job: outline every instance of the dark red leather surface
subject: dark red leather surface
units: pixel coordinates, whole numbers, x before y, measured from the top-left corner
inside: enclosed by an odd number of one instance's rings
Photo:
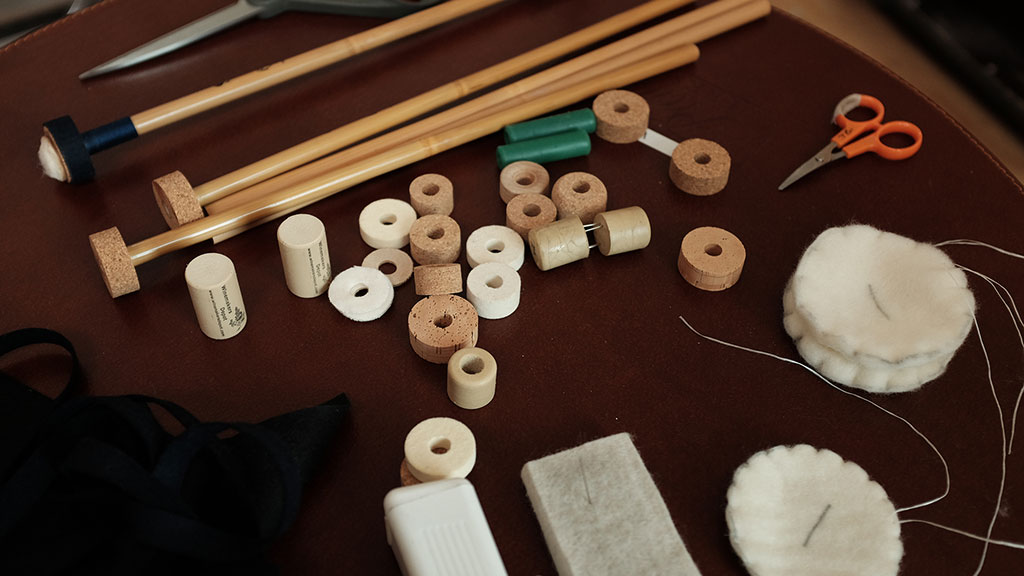
[[[86,236],[116,224],[130,243],[165,230],[150,191],[150,180],[178,168],[197,184],[354,119],[589,24],[636,1],[513,1],[96,155],[97,182],[73,188],[42,177],[35,156],[42,121],[69,113],[85,130],[374,25],[372,20],[299,14],[252,22],[133,70],[81,83],[78,73],[227,2],[212,0],[109,0],[0,51],[0,195],[0,297],[0,331],[36,325],[63,331],[77,346],[93,394],[142,393],[167,397],[206,419],[261,419],[348,392],[353,416],[321,473],[308,489],[298,522],[272,553],[286,574],[399,574],[384,537],[382,497],[397,484],[404,436],[420,419],[453,416],[472,427],[480,449],[473,480],[510,574],[554,574],[554,569],[518,475],[530,459],[612,433],[631,432],[697,565],[705,575],[746,573],[726,536],[725,497],[734,470],[755,452],[777,444],[810,443],[861,464],[900,508],[930,499],[943,491],[942,467],[930,449],[905,426],[864,403],[836,392],[797,367],[722,347],[692,335],[677,318],[681,314],[709,334],[790,357],[797,355],[781,324],[781,293],[805,246],[827,227],[858,221],[928,242],[970,237],[1022,252],[1022,188],[968,135],[930,101],[862,55],[782,13],[704,44],[695,65],[631,87],[650,101],[653,128],[673,138],[703,137],[725,145],[734,159],[729,186],[713,198],[688,197],[671,186],[665,157],[641,145],[614,145],[595,140],[591,156],[549,165],[553,178],[574,170],[589,170],[607,183],[610,208],[643,205],[653,221],[653,242],[642,252],[590,259],[545,273],[524,265],[522,305],[508,320],[482,321],[479,343],[499,360],[499,388],[494,402],[480,411],[461,411],[445,397],[443,367],[421,361],[407,344],[406,315],[416,299],[411,284],[398,290],[392,309],[379,321],[358,325],[337,314],[326,299],[304,300],[289,295],[283,280],[273,224],[216,246],[200,245],[139,267],[142,292],[111,301],[93,262]],[[925,518],[981,534],[987,529],[999,486],[1000,430],[978,339],[972,334],[942,377],[914,393],[873,398],[914,423],[935,442],[950,463],[952,490],[943,502],[903,516]],[[456,217],[465,236],[479,226],[503,222],[492,136],[357,187],[308,209],[326,223],[335,271],[357,264],[370,249],[360,241],[356,218],[363,205],[381,197],[407,197],[407,183],[423,172],[442,172],[456,184]],[[856,90],[884,100],[890,118],[914,121],[926,134],[920,154],[904,163],[869,156],[839,163],[780,193],[777,184],[832,136],[829,116],[837,99]],[[199,333],[182,275],[188,260],[210,249],[229,255],[236,265],[250,321],[239,337],[218,343]],[[705,293],[688,286],[675,269],[679,242],[688,230],[705,224],[727,228],[744,241],[749,257],[740,283],[723,293]],[[993,291],[971,278],[1007,426],[1024,371],[1018,336]],[[920,525],[904,525],[903,575],[969,574],[978,562],[982,544]],[[1006,494],[994,537],[1024,542],[1024,463],[1017,453],[1009,456]],[[1024,295],[1024,263],[979,248],[948,248],[956,262],[995,276],[1017,295]],[[1019,574],[1024,552],[991,548],[985,574]]]

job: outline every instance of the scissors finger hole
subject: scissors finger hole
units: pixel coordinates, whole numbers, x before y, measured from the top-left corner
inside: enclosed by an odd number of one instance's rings
[[[883,134],[880,138],[882,144],[891,148],[898,149],[912,147],[915,143],[915,139],[909,134],[894,132]]]

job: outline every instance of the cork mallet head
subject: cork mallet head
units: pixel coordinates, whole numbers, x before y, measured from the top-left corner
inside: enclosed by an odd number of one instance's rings
[[[70,116],[63,116],[44,123],[43,132],[38,153],[40,163],[46,175],[61,182],[79,183],[92,180],[96,174],[84,139]]]
[[[92,250],[105,284],[110,294],[114,298],[140,290],[139,280],[126,245],[117,227],[112,228],[90,235],[89,239]]]
[[[205,215],[193,188],[183,174],[179,170],[153,180],[152,186],[155,199],[168,226],[173,229],[200,219]]]

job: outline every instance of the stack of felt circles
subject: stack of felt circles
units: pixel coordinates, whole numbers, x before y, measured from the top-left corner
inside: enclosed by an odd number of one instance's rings
[[[945,253],[933,246],[864,225],[853,225],[825,230],[805,251],[784,294],[784,325],[803,358],[825,376],[838,383],[874,392],[887,393],[911,391],[940,376],[973,326],[975,301],[963,273]]]

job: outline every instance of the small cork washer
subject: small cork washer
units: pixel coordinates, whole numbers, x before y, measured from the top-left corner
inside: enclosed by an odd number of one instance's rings
[[[516,196],[529,193],[542,194],[547,194],[550,180],[547,170],[539,164],[529,161],[518,161],[510,164],[501,170],[499,178],[499,194],[502,200],[507,204]]]
[[[476,345],[478,336],[479,320],[475,309],[471,303],[461,297],[453,295],[438,295],[425,298],[414,305],[408,317],[410,343],[415,353],[426,361],[437,364],[445,364],[456,351]]]
[[[601,213],[595,217],[593,234],[601,254],[608,256],[630,251],[646,248],[649,244],[651,239],[651,227],[649,219],[645,211],[638,206],[625,208]]]
[[[445,263],[416,266],[413,270],[416,294],[425,296],[449,294],[456,294],[462,292],[463,288],[461,268],[461,263]]]
[[[203,209],[192,187],[185,176],[180,171],[176,171],[156,179],[151,183],[155,199],[166,223],[173,229],[203,218],[204,214]]]
[[[465,478],[472,470],[476,461],[476,442],[472,432],[464,423],[451,418],[438,417],[427,419],[414,426],[407,435],[404,444],[405,458],[409,472],[421,482],[427,482],[451,478]]]
[[[581,172],[573,172],[563,176],[556,181],[552,190],[552,200],[556,207],[559,219],[564,219],[575,215],[585,224],[591,223],[597,214],[606,211],[608,194],[606,187],[600,179],[592,174]]]
[[[364,267],[379,269],[391,282],[394,287],[400,286],[409,280],[413,273],[413,262],[409,254],[399,249],[384,248],[375,250],[366,256],[360,265]],[[394,267],[392,272],[385,272],[385,268]]]
[[[576,215],[566,219],[553,222],[544,227],[531,230],[528,237],[529,243],[534,260],[540,270],[545,271],[586,258],[589,254],[590,247],[585,228],[581,220]]]
[[[357,266],[353,266],[338,274],[331,283],[328,293],[328,297],[331,303],[342,315],[351,320],[359,322],[366,322],[378,319],[391,307],[394,297],[394,288],[389,279],[379,269]]]
[[[518,271],[525,261],[525,245],[522,237],[514,230],[505,226],[495,225],[490,225],[479,228],[471,233],[466,243],[466,256],[471,269],[487,262],[499,262],[507,265]]]
[[[493,356],[487,351],[478,347],[471,347],[457,351],[449,360],[447,366],[447,393],[452,402],[463,409],[479,409],[491,402],[495,394],[496,387],[497,363]]]
[[[247,323],[247,317],[234,266],[228,257],[218,253],[207,253],[196,257],[187,266],[184,274],[195,312],[200,328],[205,335],[216,340],[228,339],[240,333]]]
[[[480,318],[497,319],[504,318],[512,314],[520,306],[521,280],[518,272],[507,265],[496,262],[482,264],[472,269],[468,275],[466,283],[467,298],[475,307]]]
[[[277,238],[287,287],[294,295],[304,298],[312,298],[318,296],[327,290],[332,278],[330,261],[324,225],[317,217],[307,214],[297,214],[289,217],[278,227]]]
[[[417,217],[415,209],[408,203],[397,199],[385,198],[370,203],[361,211],[358,222],[361,236],[364,242],[374,248],[401,248],[409,243],[409,232]]]
[[[457,222],[449,216],[437,214],[422,216],[414,222],[409,232],[410,253],[415,261],[420,265],[448,263],[454,262],[458,259],[461,249],[461,231]]]
[[[525,240],[531,230],[545,226],[555,221],[557,214],[557,208],[549,197],[538,194],[529,193],[516,196],[506,205],[506,226],[515,231]]]
[[[597,122],[596,135],[607,141],[615,143],[629,143],[638,141],[646,132],[649,122],[650,108],[645,99],[637,94],[626,90],[613,90],[602,93],[595,98],[593,105],[593,109]]]
[[[677,188],[689,194],[699,196],[708,196],[720,192],[727,185],[731,164],[731,158],[725,148],[713,141],[694,138],[679,143],[673,152],[669,172],[670,178]]]
[[[443,175],[430,173],[422,175],[414,179],[409,186],[411,204],[419,216],[431,214],[450,215],[454,208],[454,190],[452,182]]]
[[[89,241],[94,257],[100,269],[101,275],[111,297],[115,298],[140,290],[140,282],[126,245],[119,231],[115,226],[106,230],[89,235]]]
[[[703,227],[692,230],[682,240],[678,262],[678,269],[683,278],[692,285],[705,291],[722,291],[732,286],[740,279],[746,255],[744,245],[735,235],[723,229],[714,227]]]

